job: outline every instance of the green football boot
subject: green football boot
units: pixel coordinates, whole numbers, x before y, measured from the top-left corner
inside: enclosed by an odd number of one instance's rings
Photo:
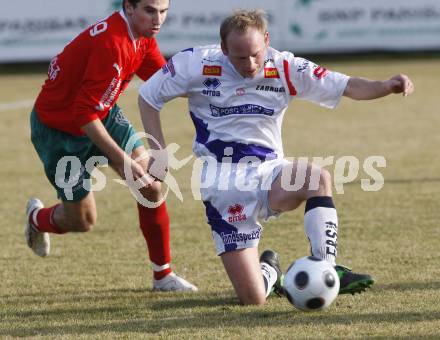
[[[268,264],[270,266],[274,268],[277,273],[277,280],[272,289],[272,290],[275,294],[279,296],[283,296],[285,295],[283,286],[284,276],[280,268],[280,264],[278,255],[277,253],[269,249],[264,251],[263,252],[260,257],[260,262],[264,262]]]
[[[372,276],[365,274],[360,274],[352,272],[350,268],[340,265],[336,265],[335,269],[338,275],[340,281],[340,285],[339,294],[351,294],[353,295],[357,293],[361,293],[372,286],[375,282]]]

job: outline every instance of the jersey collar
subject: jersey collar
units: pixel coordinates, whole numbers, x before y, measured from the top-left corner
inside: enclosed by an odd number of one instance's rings
[[[137,40],[135,39],[132,31],[127,18],[123,10],[122,9],[118,11],[121,17],[122,17],[126,24],[129,35],[133,43],[136,52],[136,44]]]

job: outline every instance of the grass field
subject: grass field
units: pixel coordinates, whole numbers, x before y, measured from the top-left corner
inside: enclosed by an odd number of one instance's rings
[[[330,111],[302,102],[294,103],[286,114],[283,132],[286,156],[354,156],[362,161],[373,154],[386,157],[387,167],[380,170],[386,179],[383,189],[377,192],[361,191],[360,179],[368,177],[361,173],[354,182],[344,186],[344,195],[335,195],[340,220],[339,261],[357,270],[373,274],[378,282],[370,292],[355,296],[340,296],[327,311],[307,314],[294,309],[286,299],[271,298],[264,307],[247,307],[239,306],[213,246],[202,203],[193,199],[190,187],[191,164],[174,173],[184,197],[183,204],[171,194],[168,201],[172,222],[171,236],[174,270],[200,287],[198,294],[165,294],[151,291],[152,281],[143,239],[138,228],[135,204],[128,190],[112,180],[117,175],[106,170],[108,184],[104,191],[96,193],[99,217],[97,227],[89,234],[70,234],[52,237],[52,254],[46,259],[37,258],[25,245],[23,233],[25,203],[30,196],[38,196],[47,204],[53,204],[56,198],[43,173],[43,169],[29,140],[28,116],[31,103],[39,90],[45,74],[0,74],[0,142],[1,148],[0,187],[1,216],[0,223],[0,337],[123,338],[163,337],[184,338],[412,338],[440,338],[440,226],[439,219],[440,185],[440,110],[438,105],[440,70],[440,58],[346,60],[326,59],[325,66],[353,75],[382,79],[400,72],[408,74],[415,81],[416,93],[410,97],[393,96],[373,102],[354,102],[345,98],[336,110]],[[294,259],[308,254],[308,245],[303,230],[303,208],[266,224],[260,249],[271,247],[279,251],[284,270]],[[175,100],[162,113],[167,141],[180,144],[179,158],[190,156],[193,131],[184,100]],[[119,101],[127,116],[140,129],[135,90],[130,90]]]

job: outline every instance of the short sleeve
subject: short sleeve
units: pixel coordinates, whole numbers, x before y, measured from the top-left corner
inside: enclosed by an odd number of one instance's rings
[[[169,59],[167,63],[140,87],[139,92],[141,97],[157,110],[161,110],[161,109],[165,103],[174,98],[187,95],[190,79],[190,72],[189,68],[191,64],[191,60],[193,53],[190,49],[179,53]]]
[[[289,65],[289,74],[290,80],[296,91],[297,98],[307,100],[328,108],[335,108],[339,102],[347,85],[349,77],[341,73],[331,71],[310,61],[309,60],[291,55],[288,61]]]

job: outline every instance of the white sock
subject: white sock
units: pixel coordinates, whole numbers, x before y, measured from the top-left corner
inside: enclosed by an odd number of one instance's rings
[[[276,282],[277,280],[277,273],[275,269],[271,266],[265,262],[261,262],[260,264],[266,291],[266,298],[271,292],[272,288]]]
[[[338,224],[337,213],[331,197],[324,196],[320,197],[313,197],[307,200],[304,218],[304,222],[305,232],[310,242],[312,255],[322,259],[324,259],[334,265],[337,254],[337,236]]]

